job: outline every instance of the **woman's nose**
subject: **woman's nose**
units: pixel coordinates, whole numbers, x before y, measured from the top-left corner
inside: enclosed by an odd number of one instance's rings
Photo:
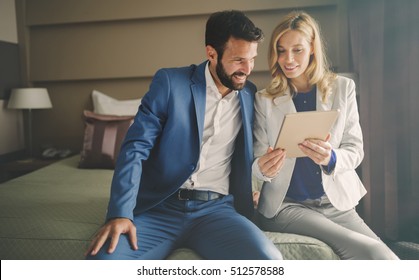
[[[291,62],[294,61],[294,57],[292,53],[287,53],[286,56],[286,60],[287,62]]]

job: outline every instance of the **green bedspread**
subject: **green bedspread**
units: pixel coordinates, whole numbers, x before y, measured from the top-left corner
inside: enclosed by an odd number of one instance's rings
[[[21,177],[11,180],[0,185],[0,259],[4,260],[19,259],[41,259],[48,260],[59,259],[63,260],[84,259],[83,254],[93,236],[104,220],[109,196],[110,184],[113,170],[86,169],[77,169],[79,156],[73,156]],[[280,249],[286,259],[338,259],[330,248],[322,242],[312,238],[292,234],[272,233],[266,233]],[[195,259],[200,258],[190,250],[182,248],[177,250],[169,259]]]

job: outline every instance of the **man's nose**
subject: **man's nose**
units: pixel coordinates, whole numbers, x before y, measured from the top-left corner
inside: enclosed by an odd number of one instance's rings
[[[254,65],[254,62],[252,61],[245,61],[247,62],[243,62],[242,67],[242,72],[246,74],[247,75],[249,75],[253,69]]]

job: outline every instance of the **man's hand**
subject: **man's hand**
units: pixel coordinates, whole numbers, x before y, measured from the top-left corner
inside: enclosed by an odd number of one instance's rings
[[[92,241],[85,255],[91,254],[92,255],[96,255],[99,250],[103,246],[107,239],[111,239],[110,245],[107,251],[109,254],[113,253],[118,243],[121,234],[128,234],[130,243],[133,249],[136,250],[138,249],[137,243],[136,228],[133,223],[129,219],[125,218],[116,218],[111,220],[110,220],[100,229],[95,237]]]
[[[261,172],[264,176],[272,178],[276,176],[283,165],[286,157],[286,152],[282,149],[277,149],[273,150],[273,148],[269,147],[266,154],[259,158],[258,163]]]
[[[299,144],[299,147],[304,153],[306,155],[311,159],[317,164],[327,166],[329,163],[331,158],[332,148],[332,147],[329,142],[328,142],[330,138],[330,133],[324,141],[316,139],[306,139],[303,143]]]

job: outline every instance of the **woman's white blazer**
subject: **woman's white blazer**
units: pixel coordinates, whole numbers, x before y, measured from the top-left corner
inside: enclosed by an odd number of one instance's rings
[[[353,80],[338,75],[332,86],[332,92],[326,101],[322,102],[321,93],[317,88],[316,111],[326,111],[339,108],[340,113],[331,131],[331,137],[329,141],[336,154],[336,166],[331,174],[322,173],[322,181],[324,190],[330,201],[336,208],[343,211],[355,207],[361,198],[365,195],[366,191],[355,170],[364,157],[362,133],[360,125],[356,97],[355,84]],[[266,91],[262,90],[256,94],[255,103],[254,146],[255,159],[253,163],[253,174],[259,179],[264,180],[258,207],[258,211],[266,217],[271,218],[277,214],[288,190],[295,164],[295,158],[286,158],[285,162],[276,177],[269,179],[262,175],[257,163],[259,158],[267,152],[268,147],[274,147],[284,116],[289,113],[295,113],[296,109],[289,91],[286,95],[273,98],[266,95]]]

